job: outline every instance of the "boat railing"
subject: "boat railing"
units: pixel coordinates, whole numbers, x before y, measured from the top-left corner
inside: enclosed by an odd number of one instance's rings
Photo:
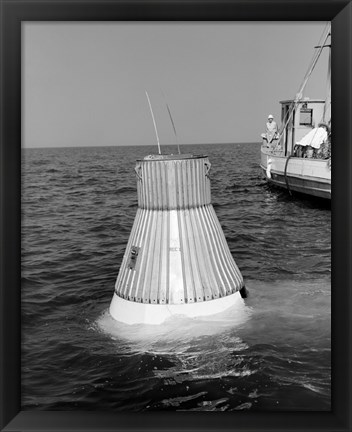
[[[284,151],[279,141],[275,139],[275,142],[269,143],[267,141],[263,141],[261,147],[262,149],[265,153],[280,156],[284,156]]]

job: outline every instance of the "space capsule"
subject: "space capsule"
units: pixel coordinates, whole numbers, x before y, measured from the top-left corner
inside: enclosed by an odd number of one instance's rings
[[[109,309],[111,315],[115,320],[129,324],[160,324],[173,315],[185,315],[189,317],[198,317],[216,314],[224,311],[238,302],[243,302],[245,291],[243,278],[231,254],[222,229],[211,202],[211,196],[209,172],[211,165],[207,156],[189,154],[167,155],[148,155],[143,160],[137,160],[135,168],[137,181],[138,209],[115,285],[115,290]]]

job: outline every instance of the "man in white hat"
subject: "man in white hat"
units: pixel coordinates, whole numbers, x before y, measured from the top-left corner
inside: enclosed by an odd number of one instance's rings
[[[268,117],[268,120],[266,124],[266,131],[263,135],[262,133],[262,138],[266,140],[269,145],[274,139],[276,139],[278,136],[278,128],[277,124],[274,120],[273,114],[272,116],[271,113]]]
[[[274,120],[273,114],[272,116],[271,113],[268,117],[268,121],[266,124],[266,129],[267,139],[269,143],[277,136],[278,132],[278,128],[277,124]]]

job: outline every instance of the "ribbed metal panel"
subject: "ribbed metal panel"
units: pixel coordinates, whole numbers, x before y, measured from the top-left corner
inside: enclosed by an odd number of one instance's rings
[[[194,157],[187,159],[154,159],[138,161],[136,167],[136,171],[138,175],[138,207],[144,209],[164,210],[183,209],[209,204],[211,201],[210,190],[210,182],[209,178],[206,174],[210,167],[209,159],[205,157]]]
[[[243,287],[243,278],[230,252],[221,227],[211,203],[209,171],[210,163],[206,156],[153,156],[137,162],[136,168],[138,187],[138,209],[116,283],[115,290],[117,295],[131,301],[156,304],[179,304],[211,300],[234,293]]]

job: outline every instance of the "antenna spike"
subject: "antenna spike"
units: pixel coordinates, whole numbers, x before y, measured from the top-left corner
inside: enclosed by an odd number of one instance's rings
[[[170,109],[167,103],[166,104],[167,108],[170,118],[174,131],[176,139],[178,149],[178,153],[181,154],[180,148],[179,144],[176,130],[175,126],[171,113]]]
[[[171,111],[167,102],[166,99],[164,92],[162,90],[162,94],[164,98],[167,108],[170,119],[172,124],[176,139],[176,141],[178,149],[178,153],[181,154],[180,148],[179,144],[176,130],[175,126],[171,113]]]
[[[149,106],[153,121],[153,123],[156,135],[158,148],[159,154],[161,154],[161,150],[160,145],[158,133],[156,123],[153,112],[149,96],[147,91],[145,91],[148,101]]]

